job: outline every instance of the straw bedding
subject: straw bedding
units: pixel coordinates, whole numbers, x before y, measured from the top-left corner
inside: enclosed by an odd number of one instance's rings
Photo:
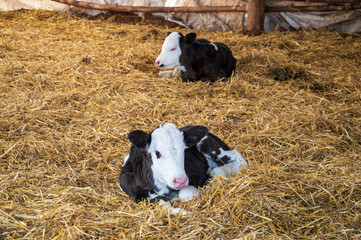
[[[44,11],[1,12],[0,24],[0,239],[51,239],[114,238],[137,239],[251,239],[255,238],[300,239],[316,238],[327,239],[355,239],[361,237],[361,166],[360,162],[361,142],[361,39],[359,34],[343,34],[325,31],[272,32],[255,37],[245,36],[236,31],[224,32],[198,31],[198,36],[228,44],[237,59],[237,71],[231,79],[210,85],[205,83],[181,83],[180,78],[164,79],[157,77],[158,70],[152,66],[158,54],[167,31],[188,31],[157,22],[122,23],[121,18],[109,17],[95,19]],[[230,145],[242,152],[250,165],[235,177],[220,180],[200,192],[201,197],[186,203],[175,203],[189,212],[187,216],[171,215],[163,208],[145,203],[136,204],[121,191],[117,179],[123,160],[130,146],[126,136],[133,129],[151,130],[163,122],[171,122],[180,127],[189,124],[204,125]]]

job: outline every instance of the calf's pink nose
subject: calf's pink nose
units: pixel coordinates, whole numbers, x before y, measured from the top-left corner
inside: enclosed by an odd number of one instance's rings
[[[173,181],[173,183],[176,188],[180,188],[185,187],[188,185],[188,178],[186,177],[178,177],[180,178],[175,178]]]

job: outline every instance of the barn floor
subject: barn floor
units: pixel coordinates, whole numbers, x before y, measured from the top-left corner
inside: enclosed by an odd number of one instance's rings
[[[361,35],[319,31],[273,32],[255,37],[245,36],[236,32],[198,31],[199,37],[228,44],[237,59],[237,72],[231,79],[211,85],[204,83],[181,83],[180,79],[162,79],[157,77],[158,70],[152,66],[158,54],[167,31],[188,31],[167,25],[140,23],[122,23],[116,18],[93,19],[44,11],[18,11],[0,13],[0,239],[75,239],[79,238],[170,239],[251,239],[255,238],[298,239],[361,239]],[[163,122],[171,122],[180,127],[188,124],[204,125],[230,145],[242,152],[250,165],[235,177],[221,180],[201,191],[201,198],[177,205],[190,212],[187,216],[171,215],[163,208],[143,203],[135,204],[120,189],[117,180],[123,160],[130,146],[126,136],[133,129],[151,130]]]

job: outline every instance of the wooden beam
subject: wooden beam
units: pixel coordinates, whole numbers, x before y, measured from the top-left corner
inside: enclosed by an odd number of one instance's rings
[[[98,4],[79,1],[73,0],[51,0],[53,1],[77,7],[90,9],[107,11],[120,12],[140,12],[149,13],[162,12],[169,13],[174,12],[197,13],[222,12],[246,12],[246,6],[211,6],[189,7],[161,7],[139,6],[124,6],[112,4]]]
[[[309,5],[311,6],[293,6],[295,5],[280,6],[276,7],[276,6],[266,8],[266,12],[318,12],[339,11],[344,11],[349,10],[360,9],[361,7],[361,3],[356,3],[358,4],[337,5],[319,6],[315,6]]]
[[[264,20],[266,5],[266,0],[249,0],[248,3],[248,15],[247,19],[246,28],[247,32],[252,35],[257,35],[264,31]]]
[[[361,0],[277,0],[277,2],[296,2],[313,3],[322,3],[337,4],[354,3],[360,3],[361,1]]]
[[[257,35],[264,31],[264,20],[265,12],[311,12],[334,11],[344,11],[356,9],[361,9],[361,2],[355,0],[350,3],[346,3],[341,5],[335,0],[319,0],[316,2],[318,0],[305,0],[313,2],[308,5],[300,5],[297,3],[306,3],[299,1],[283,6],[266,6],[266,0],[249,0],[248,3],[247,8],[242,6],[211,6],[189,7],[161,7],[139,6],[126,6],[110,4],[98,4],[73,0],[51,0],[53,1],[77,7],[89,9],[118,12],[140,12],[149,13],[160,12],[169,13],[173,12],[196,13],[223,12],[248,12],[247,23],[245,29],[248,34]],[[352,0],[339,0],[344,2]],[[328,3],[332,1],[335,4]],[[323,4],[319,5],[321,1]]]
[[[197,13],[222,12],[247,12],[246,7],[242,6],[211,6],[189,7],[160,7],[138,6],[124,6],[112,4],[98,4],[79,1],[73,0],[51,0],[53,1],[77,7],[89,9],[108,11],[119,12],[142,12],[147,13],[162,12],[167,13],[174,12]],[[339,0],[305,0],[308,1],[318,1],[318,3],[323,2],[329,1],[334,2],[327,5],[321,6],[312,5],[312,3],[308,6],[299,6],[291,4],[283,6],[272,6],[266,7],[266,12],[310,12],[314,11],[318,12],[327,11],[341,11],[357,9],[361,9],[361,1],[355,0],[340,0],[337,2]],[[260,1],[264,4],[265,0],[249,0],[248,6],[250,6],[256,2]],[[340,2],[344,2],[347,1],[354,1],[351,3],[347,3],[339,6]],[[263,15],[263,10],[259,13],[255,12],[251,14],[258,14]],[[302,2],[295,0],[298,2]]]

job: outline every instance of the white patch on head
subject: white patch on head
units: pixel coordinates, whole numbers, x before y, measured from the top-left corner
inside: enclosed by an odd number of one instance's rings
[[[184,164],[184,151],[186,148],[184,141],[183,133],[177,129],[175,125],[170,123],[167,123],[160,126],[151,133],[151,142],[149,146],[148,151],[151,156],[152,160],[152,167],[153,174],[157,187],[161,186],[164,190],[164,186],[168,186],[174,189],[178,189],[184,187],[177,183],[176,179],[183,179],[187,178],[185,171]],[[188,185],[188,178],[185,183],[184,181],[182,185]]]
[[[158,68],[163,69],[168,69],[173,68],[180,67],[180,64],[179,59],[181,54],[181,50],[179,45],[179,41],[180,35],[178,32],[173,32],[166,37],[162,46],[162,50],[160,54],[157,58],[155,62],[160,62],[157,66]]]
[[[124,166],[129,158],[129,154],[124,157],[123,166]]]
[[[218,51],[218,46],[217,48],[216,44],[212,43],[209,43],[214,46],[215,50]]]
[[[208,173],[210,173],[210,171],[214,168],[218,166],[214,160],[213,160],[212,156],[208,154],[202,153],[206,159],[209,167],[208,169]],[[200,148],[203,143],[203,141],[207,139],[208,137],[206,136],[202,138],[197,144],[197,149],[201,152]],[[214,155],[215,153],[214,151],[214,153],[212,152]]]
[[[197,144],[197,148],[200,152],[200,148],[204,140],[205,140],[209,137],[207,135],[203,137]]]
[[[209,167],[208,169],[208,173],[210,173],[211,170],[219,166],[217,164],[213,159],[212,156],[208,155],[209,154],[202,153],[206,159]]]
[[[217,153],[214,151],[210,152],[214,155]]]

